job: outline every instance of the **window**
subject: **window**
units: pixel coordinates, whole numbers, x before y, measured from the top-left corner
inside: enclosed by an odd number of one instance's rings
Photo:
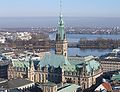
[[[65,55],[66,57],[66,52]]]

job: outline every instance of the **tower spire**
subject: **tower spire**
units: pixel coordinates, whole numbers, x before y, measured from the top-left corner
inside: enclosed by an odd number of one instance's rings
[[[55,53],[59,55],[64,55],[67,59],[67,48],[68,42],[67,44],[66,36],[64,28],[64,23],[62,13],[62,0],[60,0],[60,12],[58,26],[58,32],[56,34],[56,46]]]
[[[62,0],[60,0],[60,17],[62,14]]]

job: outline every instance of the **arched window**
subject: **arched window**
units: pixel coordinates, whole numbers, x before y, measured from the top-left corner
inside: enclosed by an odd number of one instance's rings
[[[65,55],[66,57],[66,52]]]

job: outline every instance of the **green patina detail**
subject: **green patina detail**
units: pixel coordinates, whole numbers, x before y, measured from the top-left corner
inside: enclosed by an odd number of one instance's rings
[[[91,73],[99,69],[100,67],[100,63],[93,58],[95,57],[87,57],[83,58],[73,57],[69,57],[68,59],[63,56],[64,55],[49,54],[45,54],[45,55],[40,62],[39,60],[38,63],[35,64],[35,61],[34,64],[35,66],[39,66],[41,68],[45,66],[54,66],[56,68],[60,67],[65,71],[71,72],[75,72],[79,69],[82,69],[84,66],[85,64],[85,69],[88,75],[89,74],[93,74]],[[13,67],[29,68],[30,68],[30,61],[23,61],[16,59],[17,60],[12,60]]]
[[[58,67],[64,65],[70,65],[69,61],[62,55],[50,54],[45,54],[45,55],[41,61],[40,60],[39,64],[41,67],[46,66],[53,66],[57,68]]]
[[[76,68],[75,65],[62,65],[61,68],[65,71],[72,72],[76,72]]]
[[[92,74],[92,72],[93,72],[97,70],[100,68],[100,63],[97,61],[94,58],[93,56],[87,56],[87,57],[82,58],[81,57],[78,59],[78,57],[69,57],[68,59],[71,64],[76,65],[77,68],[83,68],[85,64],[85,69],[88,74]],[[79,61],[78,61],[79,60]]]
[[[74,65],[83,64],[84,60],[84,58],[78,57],[68,57],[68,62],[69,60],[70,64]]]
[[[58,25],[59,23],[58,28],[58,35],[60,36],[60,40],[64,40],[65,39],[64,35],[65,37],[64,27],[64,23],[62,15],[60,15],[59,21]]]
[[[84,64],[85,65],[85,69],[86,73],[91,75],[91,74],[99,69],[100,69],[100,63],[98,61],[97,62],[93,56],[86,56],[88,57],[81,58],[80,56],[79,60],[77,57],[74,57],[70,58],[69,56],[69,59],[70,63],[76,65],[77,68],[80,69],[84,68]]]
[[[111,80],[116,81],[120,81],[120,74],[114,74],[111,79]]]
[[[29,62],[25,61],[21,61],[17,60],[18,61],[12,61],[13,67],[17,67],[24,68],[29,68],[29,64],[30,66]]]
[[[92,61],[86,62],[87,65],[86,66],[87,73],[93,74],[92,73],[100,68],[100,63],[94,60],[90,60]]]

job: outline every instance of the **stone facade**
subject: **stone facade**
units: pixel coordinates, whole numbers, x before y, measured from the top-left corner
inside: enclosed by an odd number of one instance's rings
[[[103,68],[103,72],[107,72],[120,70],[120,48],[116,48],[118,49],[114,49],[109,53],[108,54],[101,56],[103,57],[100,57],[101,64]]]
[[[103,68],[103,72],[108,72],[113,71],[120,70],[120,59],[103,59],[102,61],[101,59],[101,64]]]
[[[101,66],[99,62],[95,60],[95,58],[90,56],[88,57],[80,58],[82,57],[73,57],[70,59],[68,59],[67,52],[67,47],[68,43],[66,39],[66,35],[64,31],[64,23],[62,17],[62,15],[60,15],[58,30],[58,32],[56,35],[56,45],[55,54],[45,54],[41,60],[36,65],[36,61],[28,60],[30,61],[12,61],[10,65],[9,64],[8,73],[8,79],[17,78],[27,78],[32,81],[35,82],[43,83],[47,83],[49,81],[57,84],[60,83],[72,83],[80,85],[82,88],[83,89],[88,88],[93,85],[92,84],[96,83],[96,78],[100,76],[102,74],[102,70]],[[46,88],[46,85],[44,89],[51,90],[53,89],[53,87],[51,88]],[[46,90],[45,92],[47,92]],[[53,91],[49,91],[51,92]]]
[[[23,68],[21,67],[14,67],[14,66],[10,64],[9,66],[8,73],[8,79],[24,78],[27,78],[32,81],[36,83],[37,82],[41,83],[45,83],[49,81],[57,84],[60,83],[73,83],[81,86],[83,89],[88,88],[94,84],[96,83],[96,78],[100,76],[102,73],[102,68],[100,67],[92,72],[90,73],[88,73],[86,69],[88,67],[75,67],[77,68],[73,71],[68,69],[69,70],[64,70],[64,68],[62,67],[57,67],[57,68],[53,66],[48,67],[46,66],[39,68],[41,67],[37,67],[37,69],[35,69],[33,62],[32,64],[31,62],[30,67]]]
[[[32,62],[29,67],[19,67],[13,66],[12,61],[10,65],[9,63],[8,72],[8,79],[12,79],[23,78],[27,78],[31,81],[35,82],[36,84],[36,82],[45,83],[47,82],[47,77],[46,79],[47,75],[47,74],[45,70],[43,69],[44,70],[39,70],[39,68],[35,69],[34,65]]]
[[[42,87],[43,92],[57,92],[57,85],[53,83],[48,83],[50,82],[43,84]]]

